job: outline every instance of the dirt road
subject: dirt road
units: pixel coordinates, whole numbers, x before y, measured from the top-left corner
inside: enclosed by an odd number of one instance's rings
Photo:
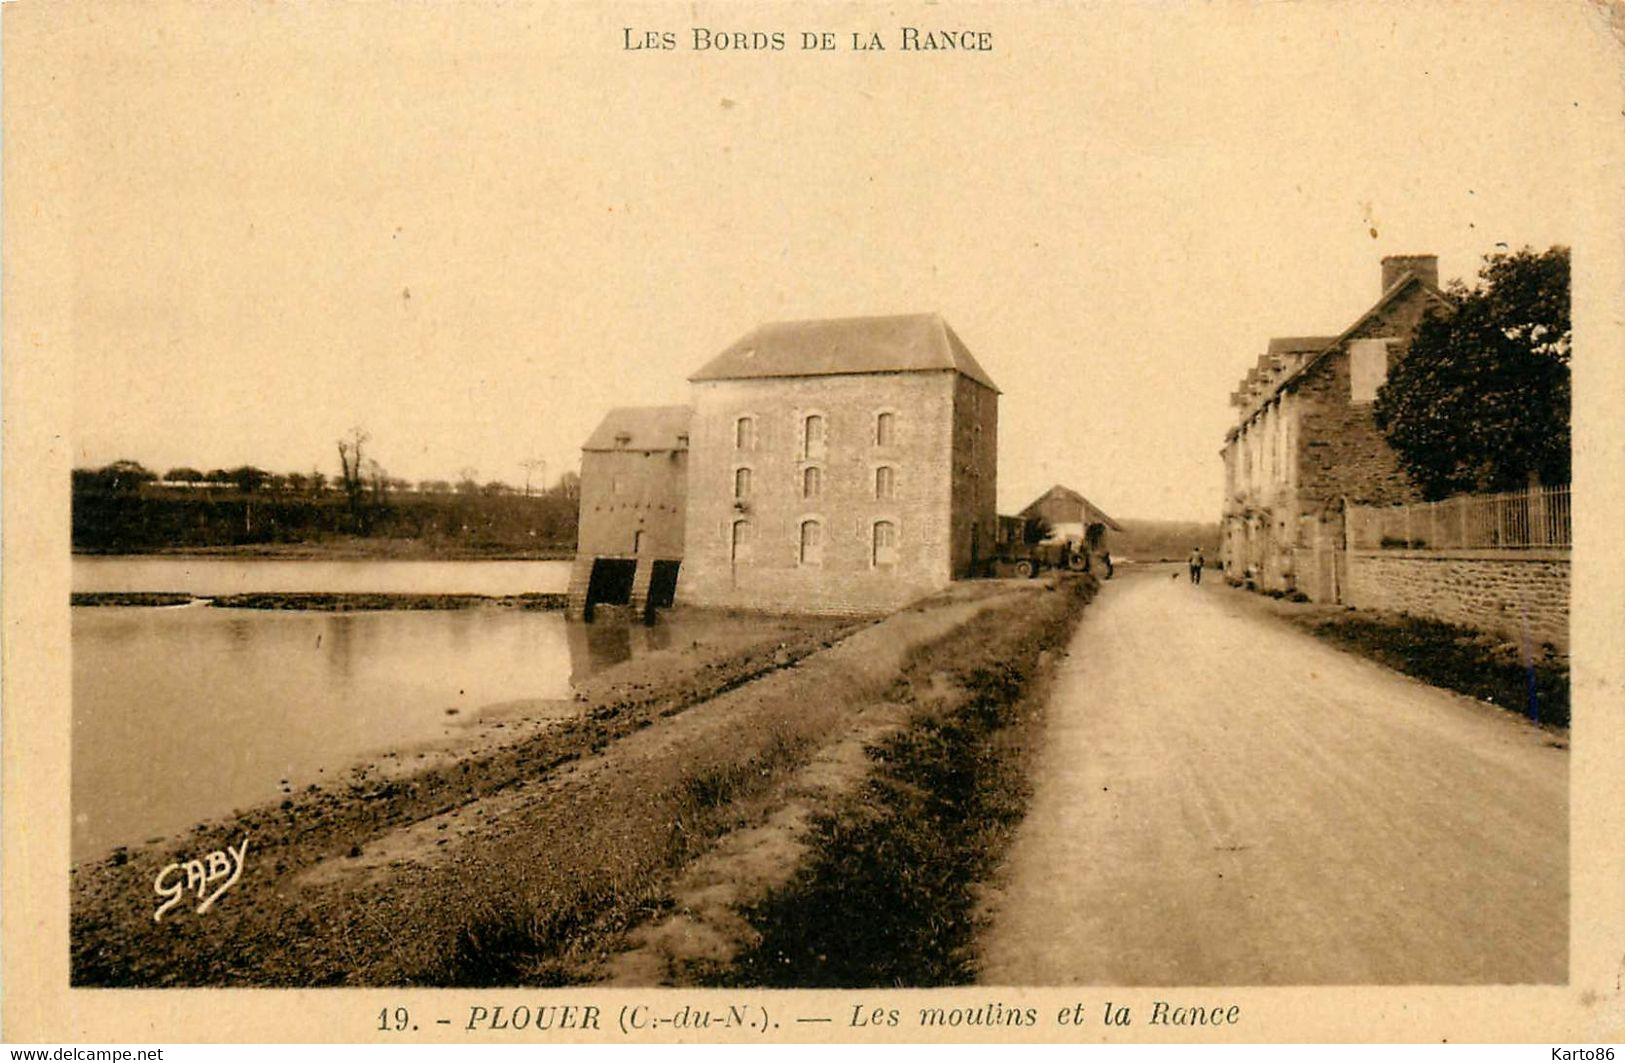
[[[1083,620],[1057,677],[1029,815],[1011,849],[982,948],[984,984],[1235,985],[1286,984],[1543,983],[1567,981],[1568,899],[1568,761],[1553,737],[1508,714],[1417,682],[1325,645],[1249,608],[1240,591],[1171,580],[1167,570],[1138,573],[1109,583]]]

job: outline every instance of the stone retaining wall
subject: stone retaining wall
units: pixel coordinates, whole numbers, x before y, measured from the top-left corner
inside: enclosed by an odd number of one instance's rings
[[[1568,649],[1570,562],[1567,551],[1545,550],[1497,551],[1383,551],[1349,551],[1344,602],[1355,607],[1401,611],[1489,631],[1515,642],[1549,643],[1566,653]]]

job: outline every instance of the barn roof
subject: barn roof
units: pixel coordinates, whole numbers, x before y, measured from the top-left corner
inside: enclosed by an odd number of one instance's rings
[[[611,409],[583,445],[582,451],[632,450],[637,451],[687,451],[688,435],[692,409],[687,406],[662,406],[658,407],[620,407]]]
[[[1122,532],[1121,526],[1102,510],[1076,491],[1063,485],[1056,484],[1022,510],[1020,515],[1027,517],[1034,513],[1042,503],[1053,498],[1072,503],[1081,504],[1084,512],[1090,519],[1084,520],[1085,524],[1100,522],[1105,524],[1112,530]]]
[[[689,378],[695,382],[742,379],[904,372],[955,371],[997,392],[995,384],[943,318],[937,313],[764,323],[737,341]]]

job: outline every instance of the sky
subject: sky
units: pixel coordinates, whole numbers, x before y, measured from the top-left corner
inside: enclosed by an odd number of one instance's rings
[[[1584,91],[1601,30],[1588,4],[1406,5],[1315,4],[841,5],[329,4],[195,7],[98,5],[63,21],[72,46],[62,133],[72,150],[63,206],[72,237],[72,462],[338,472],[336,441],[358,424],[393,477],[524,481],[523,461],[545,460],[547,480],[578,466],[580,445],[609,406],[686,402],[686,376],[760,321],[940,311],[1000,386],[999,506],[1012,513],[1057,481],[1078,489],[1116,518],[1218,519],[1229,394],[1273,335],[1336,334],[1376,300],[1383,254],[1437,253],[1442,276],[1471,278],[1488,251],[1570,244],[1583,271],[1603,98]],[[901,25],[975,27],[992,33],[991,53],[906,54],[894,48]],[[696,52],[687,46],[692,26],[787,33],[781,52]],[[880,31],[888,52],[800,52],[800,30]],[[625,29],[674,32],[678,49],[626,51]]]

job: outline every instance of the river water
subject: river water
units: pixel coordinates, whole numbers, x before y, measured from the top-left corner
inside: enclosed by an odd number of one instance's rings
[[[72,591],[77,592],[179,592],[205,596],[251,593],[389,593],[510,595],[566,591],[571,561],[295,560],[163,557],[79,557],[72,560]]]
[[[681,620],[648,627],[605,619],[591,625],[566,621],[561,613],[498,609],[337,613],[221,609],[198,606],[72,608],[72,853],[75,861],[184,829],[194,822],[281,797],[283,790],[339,777],[360,758],[455,735],[489,706],[524,699],[567,699],[574,679],[667,644],[684,629]],[[109,563],[93,559],[97,589],[190,591],[199,594],[268,589],[332,590],[291,572],[333,564],[277,561],[182,562],[192,582],[171,582],[169,569],[146,560],[134,562],[116,586]],[[343,585],[372,591],[442,589],[465,593],[517,593],[518,587],[489,582],[491,566],[568,563],[468,562],[482,572],[420,574],[415,583],[399,583],[399,568],[426,563],[383,562],[387,572]],[[523,589],[549,590],[544,574]],[[75,559],[75,585],[80,586],[85,559]],[[131,581],[129,571],[158,577]]]

